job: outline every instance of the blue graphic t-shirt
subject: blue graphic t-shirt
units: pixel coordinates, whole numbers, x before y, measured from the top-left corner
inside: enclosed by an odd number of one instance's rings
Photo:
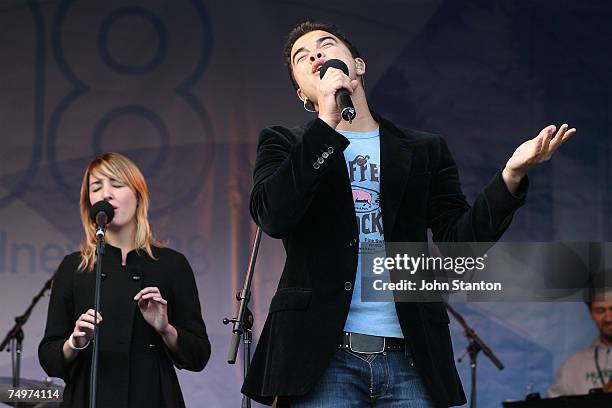
[[[384,251],[384,238],[382,220],[382,210],[380,206],[380,144],[379,129],[369,132],[337,131],[350,141],[350,145],[345,149],[344,154],[352,189],[352,194],[359,231],[360,251],[354,288],[349,313],[343,330],[347,331],[378,336],[403,338],[394,303],[390,302],[361,302],[361,251],[365,244],[370,248],[377,248]]]

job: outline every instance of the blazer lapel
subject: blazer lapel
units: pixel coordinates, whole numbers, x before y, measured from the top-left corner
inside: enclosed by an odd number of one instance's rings
[[[383,225],[385,240],[391,242],[394,227],[406,184],[410,174],[414,147],[410,140],[406,138],[402,132],[394,126],[383,119],[377,118],[379,122],[380,134],[381,170],[381,201]]]

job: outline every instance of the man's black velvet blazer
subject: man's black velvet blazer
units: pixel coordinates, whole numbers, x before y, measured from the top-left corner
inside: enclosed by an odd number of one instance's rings
[[[258,401],[269,404],[275,396],[304,395],[317,383],[335,352],[349,310],[357,267],[359,238],[349,176],[342,152],[350,142],[321,120],[317,119],[305,126],[291,129],[278,126],[264,129],[259,139],[250,209],[255,222],[271,237],[282,239],[287,256],[276,294],[272,298],[267,319],[256,348],[249,373],[241,391]],[[524,203],[528,180],[524,178],[515,195],[509,193],[499,170],[470,207],[461,189],[456,165],[444,140],[438,135],[398,128],[388,121],[376,116],[380,129],[381,180],[381,203],[385,242],[427,242],[427,230],[431,229],[434,242],[495,242],[509,226],[514,212]],[[465,395],[455,366],[446,310],[442,303],[396,302],[396,309],[402,330],[414,358],[415,365],[438,407],[446,407],[465,403]],[[320,163],[323,153],[330,155]]]

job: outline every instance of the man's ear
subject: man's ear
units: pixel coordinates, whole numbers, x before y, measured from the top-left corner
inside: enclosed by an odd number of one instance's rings
[[[298,97],[302,102],[305,110],[312,113],[317,112],[317,109],[312,101],[307,99],[307,97],[299,88],[295,90]]]
[[[303,93],[299,87],[297,90],[296,88],[296,93],[299,99],[303,102],[305,102],[305,100],[306,96]]]
[[[365,61],[361,58],[355,58],[355,67],[356,75],[361,76],[365,74],[366,70],[366,66]]]

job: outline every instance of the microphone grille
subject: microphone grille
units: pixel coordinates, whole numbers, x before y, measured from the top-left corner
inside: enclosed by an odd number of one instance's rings
[[[324,78],[323,77],[328,68],[332,67],[333,68],[339,69],[343,71],[345,75],[349,75],[349,72],[348,67],[342,60],[336,59],[330,59],[325,62],[321,67],[320,72],[320,78]]]
[[[91,207],[90,212],[90,217],[95,224],[98,213],[102,212],[106,215],[107,219],[107,223],[111,222],[114,216],[114,209],[112,205],[108,202],[103,200],[97,202]]]

